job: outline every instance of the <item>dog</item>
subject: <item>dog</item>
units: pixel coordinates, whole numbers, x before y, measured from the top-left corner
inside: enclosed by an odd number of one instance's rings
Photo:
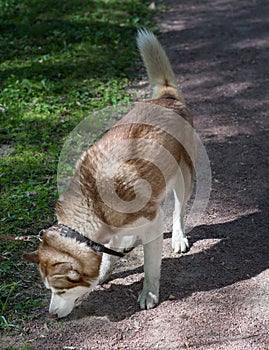
[[[183,219],[185,204],[191,194],[194,182],[196,149],[192,125],[192,118],[179,89],[176,84],[175,77],[166,53],[155,35],[146,29],[140,29],[137,35],[137,44],[146,68],[150,83],[153,90],[152,98],[138,103],[114,126],[82,154],[77,162],[75,174],[67,188],[59,198],[55,210],[58,223],[44,231],[37,251],[22,256],[29,262],[38,264],[41,277],[46,287],[52,291],[49,313],[55,317],[65,317],[73,310],[76,300],[102,282],[109,276],[116,260],[121,257],[140,240],[143,244],[144,260],[144,275],[143,288],[137,299],[142,309],[150,309],[156,306],[159,300],[159,287],[162,251],[162,228],[163,214],[161,205],[168,191],[174,191],[175,207],[173,215],[172,246],[175,253],[186,252],[190,247],[184,231]]]

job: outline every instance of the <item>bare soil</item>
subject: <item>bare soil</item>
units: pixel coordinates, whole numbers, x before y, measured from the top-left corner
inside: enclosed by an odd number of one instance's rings
[[[6,349],[10,346],[19,347],[26,343],[35,350],[52,349],[100,349],[104,350],[129,349],[159,349],[163,350],[184,349],[214,350],[247,349],[264,350],[269,348],[269,305],[268,166],[269,124],[268,119],[269,97],[268,89],[269,45],[269,3],[265,0],[243,0],[239,1],[225,0],[204,1],[192,0],[166,0],[167,10],[156,17],[161,30],[159,38],[168,53],[187,102],[194,115],[195,126],[208,152],[212,169],[212,190],[208,208],[199,225],[190,232],[191,249],[187,254],[180,256],[171,252],[171,201],[166,208],[166,230],[164,244],[161,282],[160,303],[154,310],[140,311],[136,301],[143,280],[142,251],[138,248],[119,264],[110,281],[87,296],[69,317],[59,322],[51,321],[44,313],[23,326],[26,333],[11,335],[3,335],[0,341],[0,349]],[[149,90],[145,88],[141,94]]]

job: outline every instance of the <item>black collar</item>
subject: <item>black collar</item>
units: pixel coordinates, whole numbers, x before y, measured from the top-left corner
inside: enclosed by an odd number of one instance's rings
[[[125,255],[124,253],[115,251],[104,246],[103,244],[97,243],[79,233],[79,232],[68,227],[62,224],[57,224],[53,226],[48,229],[51,230],[59,232],[61,236],[75,239],[77,242],[84,243],[94,251],[94,252],[99,253],[104,253],[115,256],[122,257]]]

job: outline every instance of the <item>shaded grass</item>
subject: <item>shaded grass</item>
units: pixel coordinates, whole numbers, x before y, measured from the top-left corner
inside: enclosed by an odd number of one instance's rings
[[[0,136],[1,234],[36,234],[43,228],[52,224],[54,220],[54,204],[58,196],[56,180],[58,160],[64,140],[76,125],[95,110],[130,101],[130,97],[126,89],[139,63],[134,36],[138,27],[150,27],[151,12],[148,8],[148,3],[141,0],[109,0],[105,1],[95,0],[40,1],[34,0],[0,0],[0,30],[1,34],[0,79],[0,119],[1,123]],[[34,284],[39,280],[35,267],[24,263],[20,258],[22,251],[35,248],[35,244],[16,243],[0,240],[1,253],[0,271],[1,287],[0,312],[0,325],[5,329],[24,320],[29,314],[34,317],[33,309],[43,307],[45,291]],[[104,125],[100,122],[100,132],[104,131]]]

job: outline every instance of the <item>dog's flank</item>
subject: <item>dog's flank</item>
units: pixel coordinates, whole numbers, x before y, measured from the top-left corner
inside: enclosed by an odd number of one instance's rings
[[[194,174],[195,148],[193,138],[192,119],[183,99],[181,92],[177,87],[173,71],[166,54],[155,36],[147,30],[139,30],[137,38],[138,46],[145,64],[153,91],[153,98],[138,104],[97,142],[80,156],[74,177],[56,205],[56,213],[59,224],[69,227],[92,240],[117,250],[121,250],[133,246],[138,236],[142,241],[144,248],[144,271],[145,275],[143,289],[139,297],[140,308],[147,309],[154,307],[159,301],[159,286],[162,246],[162,226],[163,216],[161,204],[169,190],[174,190],[175,206],[173,221],[172,246],[175,252],[184,252],[188,250],[189,244],[184,232],[183,217],[185,204],[192,190]],[[109,274],[117,257],[106,254],[98,254],[84,244],[69,237],[63,237],[52,228],[45,232],[37,252],[25,255],[25,259],[39,264],[40,273],[45,285],[52,290],[50,313],[63,317],[72,311],[76,299],[90,289],[98,282],[102,282]]]

